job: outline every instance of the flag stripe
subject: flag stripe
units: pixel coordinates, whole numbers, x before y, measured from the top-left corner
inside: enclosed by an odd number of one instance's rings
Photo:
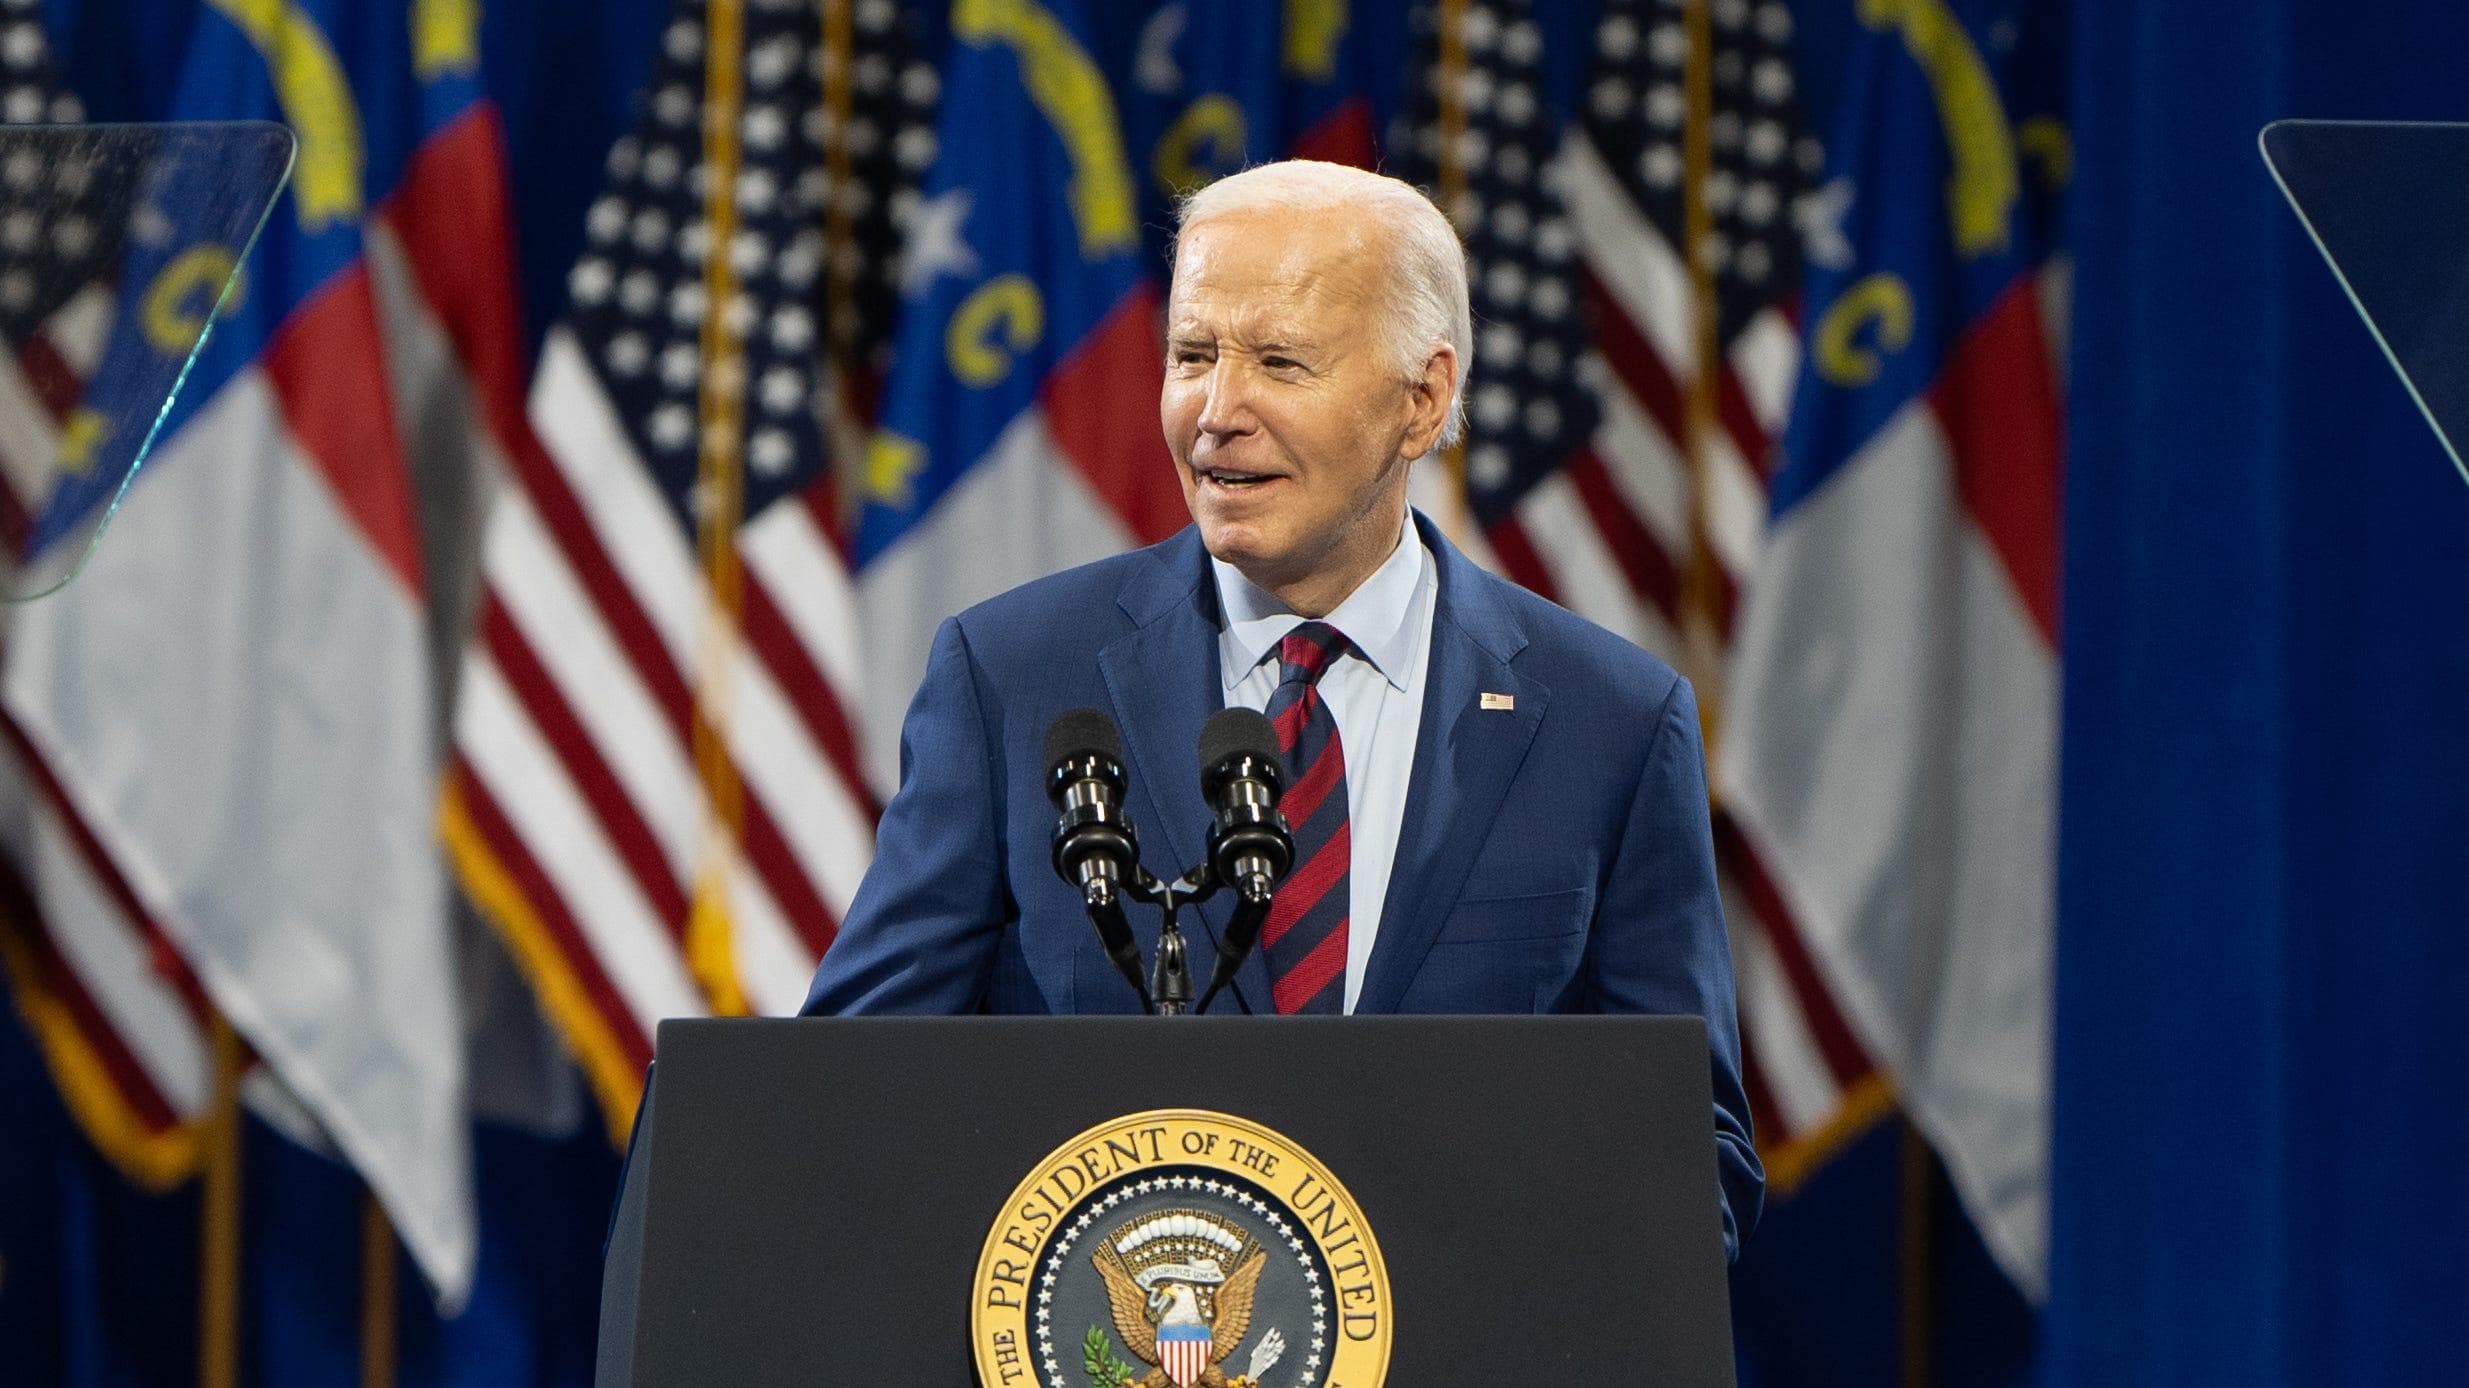
[[[520,710],[493,664],[475,652],[465,660],[458,740],[503,823],[521,836],[544,884],[554,882],[566,911],[542,914],[560,944],[589,942],[617,991],[643,1019],[692,1012],[700,995],[672,950],[645,949],[642,940],[667,940],[668,930],[620,866],[601,829]],[[572,931],[556,929],[560,921],[571,922]]]
[[[1126,428],[1126,421],[1153,419],[1163,380],[1163,356],[1155,328],[1163,307],[1153,283],[1145,279],[1120,299],[1093,331],[1057,365],[1041,387],[1040,397],[1053,443],[1081,472],[1141,545],[1155,543],[1183,528],[1190,519],[1161,437],[1149,428]]]
[[[1839,1084],[1847,1086],[1873,1067],[1814,965],[1781,894],[1753,848],[1729,814],[1716,815],[1715,836],[1719,853],[1736,875],[1742,890],[1754,907],[1777,964],[1801,1008],[1816,1048]]]
[[[1953,459],[1957,489],[1969,514],[1986,537],[2045,642],[2056,648],[2062,427],[2035,274],[2019,275],[1983,316],[1970,325],[1953,346],[1929,395]]]
[[[392,421],[396,418],[387,381],[373,291],[366,262],[358,260],[304,302],[274,330],[263,353],[263,369],[298,453],[328,483],[336,504],[405,591],[416,596],[423,590],[422,564],[407,471]]]
[[[1568,465],[1566,472],[1609,551],[1638,596],[1653,604],[1668,622],[1679,621],[1680,578],[1663,548],[1624,501],[1601,459],[1589,448]]]
[[[669,857],[593,744],[560,691],[500,602],[486,603],[476,635],[507,684],[512,695],[592,811],[648,903],[651,915],[678,941],[684,937],[688,905]]]

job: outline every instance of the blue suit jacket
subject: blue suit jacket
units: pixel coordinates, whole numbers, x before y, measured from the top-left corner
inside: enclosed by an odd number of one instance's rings
[[[1629,643],[1472,565],[1420,514],[1414,518],[1438,565],[1438,590],[1424,705],[1396,862],[1356,1010],[1360,1013],[1630,1012],[1701,1015],[1708,1026],[1727,1249],[1755,1222],[1764,1188],[1742,1089],[1729,954],[1715,879],[1698,720],[1690,687],[1667,666]],[[1138,1002],[1104,957],[1077,896],[1052,870],[1042,737],[1055,716],[1079,706],[1108,709],[1125,736],[1130,808],[1148,868],[1167,879],[1203,859],[1207,818],[1198,783],[1196,743],[1205,718],[1222,707],[1216,586],[1195,528],[1158,545],[1035,581],[966,611],[942,625],[903,731],[901,787],[881,821],[876,858],[812,986],[807,1013],[1125,1013]],[[1269,980],[1257,951],[1237,977],[1243,996],[1265,1011]],[[1214,938],[1229,909],[1223,893],[1199,911]],[[1480,709],[1483,692],[1513,695],[1513,710]],[[1154,911],[1133,916],[1153,949]],[[1205,976],[1208,945],[1195,935],[1195,971]]]

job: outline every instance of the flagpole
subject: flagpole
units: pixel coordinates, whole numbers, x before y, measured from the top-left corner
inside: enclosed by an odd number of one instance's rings
[[[688,967],[716,1015],[744,1015],[748,1010],[736,964],[728,896],[743,838],[744,804],[727,736],[730,689],[744,598],[736,535],[743,512],[742,441],[746,382],[742,332],[729,311],[738,291],[731,250],[737,228],[736,181],[740,169],[744,30],[743,0],[709,0],[704,111],[705,223],[709,233],[704,271],[705,308],[701,328],[698,476],[693,499],[707,588],[691,723],[693,753],[707,801],[685,942]]]
[[[396,1241],[388,1215],[373,1189],[364,1188],[362,1221],[361,1388],[394,1388],[397,1364]]]
[[[1900,1138],[1901,1194],[1899,1351],[1899,1388],[1927,1388],[1932,1375],[1931,1354],[1933,1331],[1934,1156],[1926,1139],[1907,1113]]]
[[[241,1261],[241,1192],[242,1162],[239,1090],[246,1057],[241,1039],[228,1020],[217,1011],[208,1018],[213,1088],[211,1106],[206,1116],[200,1240],[200,1388],[236,1388],[238,1380]]]
[[[1687,115],[1683,133],[1683,253],[1691,295],[1692,369],[1685,401],[1682,445],[1690,492],[1688,560],[1682,578],[1682,642],[1696,696],[1707,760],[1714,762],[1721,725],[1723,634],[1720,616],[1721,572],[1709,538],[1710,460],[1707,443],[1719,423],[1719,396],[1722,371],[1719,301],[1712,258],[1713,214],[1706,189],[1711,175],[1714,92],[1711,0],[1686,0],[1683,9],[1687,49],[1684,72]]]

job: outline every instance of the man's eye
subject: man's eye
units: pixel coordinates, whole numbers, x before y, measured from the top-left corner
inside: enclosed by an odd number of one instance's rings
[[[1274,355],[1263,358],[1263,365],[1270,369],[1277,370],[1289,369],[1298,365],[1292,358]]]

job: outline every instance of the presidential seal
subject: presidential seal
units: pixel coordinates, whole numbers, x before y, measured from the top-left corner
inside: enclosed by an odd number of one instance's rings
[[[1051,1153],[1016,1189],[994,1222],[978,1266],[971,1319],[975,1360],[982,1388],[1374,1388],[1385,1376],[1391,1337],[1389,1286],[1377,1244],[1349,1194],[1316,1159],[1281,1135],[1244,1119],[1200,1110],[1154,1110],[1126,1116],[1090,1129]]]

